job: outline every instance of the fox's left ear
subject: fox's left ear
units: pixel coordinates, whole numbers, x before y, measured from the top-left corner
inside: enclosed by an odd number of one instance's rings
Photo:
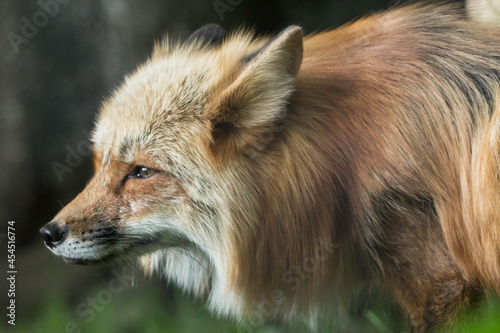
[[[290,26],[268,42],[258,50],[241,60],[244,64],[241,72],[232,83],[213,100],[207,111],[213,130],[214,149],[219,151],[234,150],[241,150],[252,144],[254,139],[262,135],[286,115],[286,106],[294,89],[294,81],[301,65],[303,52],[302,29],[297,26]]]

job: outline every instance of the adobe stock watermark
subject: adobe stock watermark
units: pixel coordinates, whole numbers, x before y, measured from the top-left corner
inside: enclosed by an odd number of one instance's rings
[[[300,266],[295,266],[282,274],[282,281],[289,291],[296,292],[304,281],[310,278],[319,268],[321,263],[328,259],[341,244],[330,242],[320,242],[320,250],[315,256],[304,258]],[[285,291],[281,289],[275,289],[270,294],[268,298],[255,303],[255,310],[250,319],[242,323],[239,330],[241,332],[250,333],[261,327],[265,324],[267,318],[272,318],[279,313],[279,310],[286,300]]]
[[[79,304],[76,309],[77,315],[83,319],[83,323],[87,324],[94,320],[99,312],[103,311],[105,307],[111,303],[113,299],[113,296],[123,291],[127,287],[132,286],[134,279],[134,274],[127,274],[127,267],[123,267],[121,273],[114,269],[112,272],[113,278],[108,283],[106,288],[102,289],[93,297],[87,297],[87,299]],[[69,321],[65,324],[63,333],[81,333],[82,329],[76,321]]]
[[[224,13],[229,12],[227,11],[232,12],[235,8],[235,7],[239,5],[244,1],[242,0],[214,0],[212,3],[213,6],[218,15],[221,22],[224,21]]]
[[[91,154],[92,150],[92,145],[88,139],[84,139],[77,143],[76,148],[74,149],[68,145],[65,148],[67,154],[64,162],[62,163],[55,161],[52,164],[52,168],[57,177],[60,182],[62,182],[64,174],[72,172],[75,167],[79,166],[82,162],[83,158]],[[89,132],[83,129],[82,134],[87,138],[89,137]]]
[[[50,19],[59,13],[60,9],[60,6],[68,4],[71,0],[39,0],[37,4],[40,10],[34,13],[30,20],[26,15],[21,18],[22,27],[21,28],[20,34],[11,31],[6,35],[16,55],[20,50],[21,45],[25,45],[38,34],[39,30],[47,25]]]

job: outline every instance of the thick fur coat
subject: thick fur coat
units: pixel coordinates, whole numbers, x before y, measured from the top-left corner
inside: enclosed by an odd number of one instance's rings
[[[459,312],[482,297],[486,290],[500,290],[500,29],[468,21],[457,7],[412,5],[367,17],[335,30],[303,37],[300,27],[292,26],[273,38],[257,38],[244,31],[228,35],[218,26],[209,26],[196,32],[186,43],[160,43],[149,61],[139,67],[103,105],[94,131],[95,175],[85,190],[42,231],[51,250],[72,263],[90,264],[116,258],[142,255],[141,261],[147,272],[157,271],[196,296],[205,297],[210,308],[219,314],[231,316],[250,326],[267,321],[292,320],[303,314],[316,321],[348,311],[367,290],[377,290],[393,298],[405,310],[415,330],[425,330],[453,323]]]

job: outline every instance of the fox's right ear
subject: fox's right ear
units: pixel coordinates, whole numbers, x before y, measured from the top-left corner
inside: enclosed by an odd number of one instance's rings
[[[199,29],[192,33],[192,34],[188,39],[186,43],[191,44],[197,43],[201,48],[208,48],[217,47],[221,45],[227,35],[226,31],[223,28],[216,24],[209,24]]]
[[[287,115],[287,105],[294,90],[294,82],[302,62],[303,47],[302,30],[299,26],[290,26],[275,37],[271,39],[257,51],[242,59],[242,69],[233,82],[213,99],[207,109],[207,115],[211,123],[213,140],[212,149],[216,154],[223,154],[230,151],[238,151],[242,152],[250,146],[255,146],[255,141],[264,136],[279,122]]]

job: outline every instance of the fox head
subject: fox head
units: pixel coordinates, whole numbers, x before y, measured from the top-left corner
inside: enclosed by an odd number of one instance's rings
[[[241,32],[228,36],[219,26],[207,26],[194,33],[186,43],[173,45],[167,41],[156,46],[151,58],[125,79],[121,87],[102,105],[92,137],[95,174],[84,190],[49,223],[42,228],[41,232],[48,248],[69,263],[91,264],[120,258],[142,256],[147,269],[161,267],[184,287],[201,292],[212,286],[210,271],[228,284],[230,266],[235,266],[234,245],[243,239],[241,234],[235,236],[235,230],[259,215],[259,203],[266,199],[260,196],[256,183],[266,181],[259,178],[259,168],[264,168],[268,147],[275,140],[269,135],[287,115],[287,104],[294,90],[294,81],[302,61],[302,32],[299,27],[291,26],[272,39],[259,39]],[[195,258],[201,268],[186,266],[184,257]]]

